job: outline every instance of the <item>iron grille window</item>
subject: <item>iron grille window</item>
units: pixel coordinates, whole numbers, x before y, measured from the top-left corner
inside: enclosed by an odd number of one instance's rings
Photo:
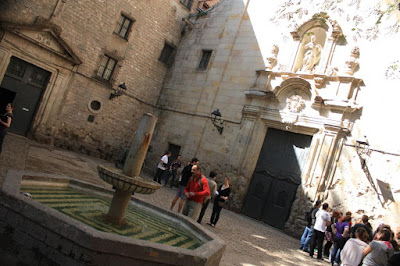
[[[116,34],[125,39],[127,39],[131,28],[133,23],[133,20],[130,19],[123,15],[121,15],[120,19],[119,19],[117,27],[115,31]]]
[[[160,56],[158,60],[168,65],[170,65],[172,63],[173,55],[175,49],[172,46],[165,43],[162,51]]]
[[[117,61],[106,55],[104,55],[103,59],[96,75],[108,81],[110,80],[113,72],[116,66]]]
[[[181,5],[182,4],[189,9],[191,8],[193,1],[194,0],[180,0]]]
[[[209,63],[211,57],[212,51],[210,50],[203,50],[202,57],[199,64],[198,68],[199,70],[203,70],[207,69],[207,67]]]

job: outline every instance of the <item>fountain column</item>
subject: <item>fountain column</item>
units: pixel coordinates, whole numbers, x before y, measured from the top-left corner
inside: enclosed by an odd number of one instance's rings
[[[149,113],[145,113],[142,118],[138,128],[136,132],[127,157],[125,163],[123,170],[123,174],[129,177],[135,178],[139,176],[147,151],[155,126],[157,119],[158,118]],[[108,214],[107,215],[107,219],[113,222],[122,223],[124,218],[131,198],[132,190],[121,187],[116,186],[116,190],[113,197]]]

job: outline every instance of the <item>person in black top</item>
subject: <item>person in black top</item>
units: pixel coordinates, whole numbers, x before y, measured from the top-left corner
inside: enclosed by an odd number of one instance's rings
[[[307,225],[305,229],[301,238],[300,249],[301,249],[306,252],[309,252],[309,245],[311,241],[313,234],[314,230],[314,226],[316,218],[315,216],[320,207],[321,207],[322,203],[320,200],[317,200],[313,208],[308,212],[307,211],[306,219]]]
[[[369,236],[368,239],[369,242],[373,240],[373,233],[371,229],[372,228],[365,224],[364,224],[362,220],[359,220],[355,225],[351,227],[350,232],[350,237],[352,238],[356,238],[356,237],[355,233],[358,228],[363,227],[367,232]]]
[[[178,206],[178,211],[179,213],[182,209],[184,205],[186,198],[184,194],[184,190],[189,180],[192,175],[192,166],[194,165],[198,165],[200,161],[196,158],[191,159],[191,163],[184,167],[182,171],[181,176],[179,183],[179,187],[175,197],[172,202],[171,205],[170,210],[172,210],[176,203],[179,198],[181,199]]]
[[[220,213],[226,201],[228,200],[231,190],[229,183],[230,183],[230,179],[229,177],[225,177],[225,179],[224,184],[219,187],[216,193],[216,195],[213,206],[213,211],[210,219],[210,223],[206,223],[209,225],[213,227],[215,227],[217,222],[218,222]]]
[[[0,155],[2,150],[2,145],[5,137],[11,124],[11,123],[13,116],[12,111],[13,113],[13,105],[12,103],[8,103],[6,107],[6,113],[0,116]]]

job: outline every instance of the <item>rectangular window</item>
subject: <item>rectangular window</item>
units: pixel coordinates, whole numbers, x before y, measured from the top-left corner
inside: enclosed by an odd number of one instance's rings
[[[174,50],[176,50],[171,46],[166,43],[165,42],[164,47],[158,60],[168,65],[170,65],[172,63]]]
[[[119,19],[117,27],[115,31],[116,34],[121,37],[125,39],[128,39],[128,36],[133,23],[133,20],[130,19],[123,15],[121,15],[120,19]]]
[[[206,70],[210,60],[212,52],[211,50],[203,50],[202,58],[201,58],[198,68],[200,70]]]
[[[194,0],[180,0],[181,5],[182,4],[189,9],[191,8],[193,1]]]
[[[108,81],[110,80],[113,72],[116,66],[117,61],[106,55],[104,55],[103,59],[96,75]]]

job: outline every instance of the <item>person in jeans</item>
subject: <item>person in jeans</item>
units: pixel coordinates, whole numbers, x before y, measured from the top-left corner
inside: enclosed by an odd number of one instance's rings
[[[207,179],[210,191],[210,195],[206,197],[205,197],[199,217],[197,221],[197,222],[201,224],[202,219],[207,208],[211,200],[215,199],[217,186],[216,181],[217,174],[213,171],[211,171],[208,178]]]
[[[313,236],[314,226],[316,218],[316,214],[321,206],[321,201],[319,200],[317,200],[314,206],[310,211],[310,216],[308,222],[307,220],[307,225],[305,229],[301,238],[301,240],[300,249],[301,249],[306,252],[309,252],[309,246],[312,236]]]
[[[318,252],[317,259],[323,260],[322,253],[322,249],[325,233],[326,226],[329,226],[331,217],[328,211],[329,206],[328,203],[324,203],[322,207],[322,210],[319,210],[316,214],[316,220],[314,226],[314,233],[311,241],[309,253],[310,257],[313,257],[314,253],[314,249],[317,244]]]

